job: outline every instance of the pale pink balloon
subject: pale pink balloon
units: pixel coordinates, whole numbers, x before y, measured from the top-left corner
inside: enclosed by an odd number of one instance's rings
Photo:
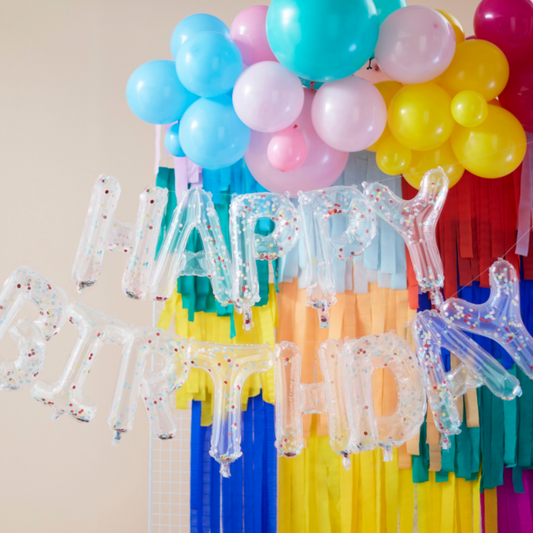
[[[379,36],[375,51],[375,56],[378,64],[387,76],[396,81],[409,84],[423,83],[431,80],[443,73],[452,61],[455,51],[455,34],[450,24],[442,15],[432,8],[417,5],[404,7],[390,14],[383,22],[380,27]]]
[[[262,61],[277,61],[269,46],[266,34],[266,17],[269,6],[261,5],[257,5],[246,8],[235,17],[230,29],[230,38],[237,46],[241,52],[243,63],[249,66]]]
[[[268,160],[275,169],[284,172],[292,171],[301,167],[304,163],[306,158],[307,152],[305,141],[302,134],[296,126],[291,128],[287,128],[274,135],[268,144],[267,153]]]
[[[245,70],[238,79],[233,89],[233,102],[235,111],[243,123],[252,129],[261,132],[273,133],[284,129],[293,123],[301,112],[304,100],[303,88],[298,77],[277,62],[265,61],[253,65]]]
[[[304,139],[307,149],[307,156],[303,165],[296,170],[285,172],[278,171],[270,164],[267,154],[268,145],[275,134],[261,133],[252,130],[249,146],[245,154],[245,160],[249,170],[257,181],[269,191],[280,193],[289,192],[291,197],[296,197],[299,190],[305,191],[329,187],[340,177],[348,161],[349,153],[336,150],[325,144],[316,133],[311,120],[311,107],[316,92],[311,89],[305,89],[303,109],[295,122],[291,126],[296,124]]]
[[[387,81],[392,81],[382,70],[377,63],[375,59],[373,59],[370,64],[371,68],[369,70],[367,65],[364,66],[354,74],[356,76],[365,80],[373,84],[380,82]]]
[[[380,137],[385,129],[387,121],[387,108],[384,100],[378,89],[369,82],[358,77],[354,76],[323,84],[317,92],[312,105],[312,119],[316,132],[325,143],[338,150],[352,152],[364,150],[376,142]]]

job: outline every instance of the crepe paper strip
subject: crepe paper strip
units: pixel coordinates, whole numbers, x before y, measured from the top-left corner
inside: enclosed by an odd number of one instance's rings
[[[518,225],[516,253],[522,256],[527,256],[529,251],[529,243],[528,234],[531,230],[532,196],[533,179],[532,174],[533,170],[532,161],[533,160],[532,151],[533,133],[526,132],[527,143],[528,143],[525,157],[522,163],[521,176],[520,199],[518,213]]]
[[[485,489],[483,493],[483,505],[484,509],[483,518],[483,529],[484,533],[499,533],[498,523],[499,519],[498,507],[498,498],[497,489]]]

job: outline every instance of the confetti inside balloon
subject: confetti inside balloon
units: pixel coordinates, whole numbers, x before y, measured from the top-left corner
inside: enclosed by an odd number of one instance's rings
[[[520,303],[519,280],[515,269],[508,261],[498,260],[491,267],[489,273],[491,291],[488,301],[478,305],[459,299],[452,298],[445,301],[440,309],[445,319],[458,328],[479,335],[490,338],[500,344],[509,354],[520,368],[529,378],[533,380],[533,338],[529,333],[523,323],[520,312]]]
[[[443,265],[437,245],[435,235],[436,225],[444,204],[447,195],[449,182],[445,173],[439,168],[426,173],[421,183],[420,190],[412,200],[403,200],[390,191],[387,187],[379,183],[373,183],[365,187],[364,192],[376,214],[395,229],[403,238],[408,248],[415,272],[417,281],[423,293],[429,291],[433,302],[437,307],[443,301],[440,291],[444,283]]]
[[[370,244],[377,232],[377,222],[374,214],[364,197],[355,187],[341,186],[299,193],[299,205],[307,265],[309,272],[309,279],[307,287],[307,306],[318,309],[321,327],[329,327],[329,310],[336,302],[332,262],[332,254],[345,261],[360,255]],[[345,231],[338,235],[330,235],[329,220],[336,215],[343,215],[346,219],[347,226]]]
[[[274,193],[256,193],[238,196],[232,202],[230,208],[230,230],[232,254],[233,299],[236,310],[244,315],[243,326],[247,331],[253,326],[251,309],[260,299],[256,260],[263,260],[272,261],[288,253],[297,243],[299,236],[298,210],[286,196]],[[274,229],[269,235],[263,236],[255,233],[256,222],[262,218],[270,219],[274,224]]]
[[[18,358],[9,357],[0,361],[0,390],[16,390],[30,386],[39,375],[44,365],[46,356],[45,342],[58,333],[66,319],[67,297],[63,290],[58,287],[51,281],[29,267],[25,266],[19,268],[8,277],[0,291],[0,340],[8,330],[18,346]],[[39,310],[39,317],[34,320],[27,318],[22,319],[14,326],[10,327],[15,317],[25,302],[33,302]]]

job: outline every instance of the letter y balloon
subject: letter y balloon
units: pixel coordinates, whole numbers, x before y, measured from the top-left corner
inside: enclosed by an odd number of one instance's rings
[[[447,196],[449,185],[449,181],[444,171],[440,167],[426,173],[422,180],[418,194],[411,200],[404,200],[396,196],[385,186],[379,183],[372,183],[366,186],[364,192],[376,214],[395,229],[403,238],[408,248],[418,283],[423,293],[430,291],[432,303],[438,308],[443,302],[441,291],[444,283],[443,265],[436,241],[435,232],[437,223]]]

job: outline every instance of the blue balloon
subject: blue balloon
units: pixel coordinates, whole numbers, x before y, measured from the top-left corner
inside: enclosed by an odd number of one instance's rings
[[[179,136],[180,123],[179,122],[172,125],[168,130],[165,136],[164,143],[165,141],[165,146],[169,153],[175,157],[185,157],[186,155],[182,148],[180,143]]]
[[[241,73],[243,68],[242,59],[239,49],[228,37],[216,32],[200,32],[189,38],[179,49],[176,59],[176,68],[179,79],[188,90],[204,98],[216,97],[227,93],[232,89]]]
[[[186,110],[198,97],[187,90],[180,81],[176,73],[174,62],[169,60],[157,60],[143,64],[135,70],[128,80],[126,91],[126,97],[130,108],[137,117],[151,124],[168,124],[180,120]]]
[[[378,36],[378,17],[372,0],[272,0],[268,9],[266,22],[267,38],[273,53],[282,65],[295,74],[308,80],[326,82],[344,78],[356,72],[368,61],[374,50]]]
[[[171,51],[173,59],[176,59],[177,53],[183,43],[194,34],[205,31],[212,31],[220,33],[229,38],[230,34],[229,28],[218,18],[208,14],[194,14],[182,20],[175,28],[172,34],[170,44]]]
[[[378,15],[379,24],[380,26],[383,22],[390,14],[399,9],[407,6],[406,0],[373,0],[376,8],[377,15]]]
[[[230,166],[242,158],[248,146],[250,139],[250,129],[242,123],[236,114],[230,97],[224,95],[210,99],[200,98],[187,110],[180,124],[179,133],[181,145],[188,158],[203,168],[214,170]]]

